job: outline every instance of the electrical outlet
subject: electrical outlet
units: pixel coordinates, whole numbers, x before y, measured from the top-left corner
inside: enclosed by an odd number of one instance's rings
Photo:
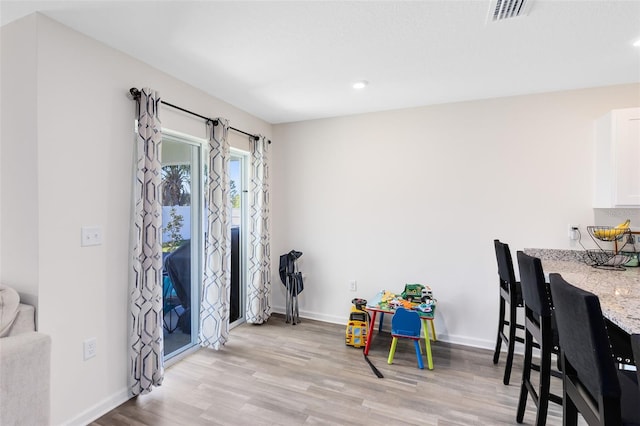
[[[350,291],[354,292],[357,291],[357,282],[354,280],[353,280],[349,282],[349,285]]]
[[[84,360],[87,360],[91,358],[96,356],[97,352],[97,340],[95,337],[88,339],[83,342],[84,356]]]

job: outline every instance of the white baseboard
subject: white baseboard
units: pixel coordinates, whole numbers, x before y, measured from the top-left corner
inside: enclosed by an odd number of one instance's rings
[[[492,350],[495,346],[495,342],[490,340],[479,339],[471,338],[466,336],[452,335],[438,335],[438,339],[448,343],[477,348],[483,349],[487,349]]]
[[[118,392],[94,405],[63,424],[67,426],[83,426],[92,422],[110,411],[130,399],[129,392],[126,388]]]
[[[477,348],[493,350],[495,346],[495,341],[491,340],[478,339],[465,336],[442,334],[438,333],[437,337],[439,341]],[[348,318],[348,314],[342,317],[331,316],[312,312],[301,311],[300,314],[301,318],[305,318],[337,324],[346,324]],[[272,307],[273,312],[285,315],[285,307]],[[516,348],[516,353],[518,353],[518,348]]]
[[[336,324],[345,324],[348,319],[348,313],[344,316],[339,317],[316,313],[311,312],[301,311],[299,316],[303,319],[305,318],[315,320]],[[286,307],[272,307],[272,312],[284,315],[286,314]]]

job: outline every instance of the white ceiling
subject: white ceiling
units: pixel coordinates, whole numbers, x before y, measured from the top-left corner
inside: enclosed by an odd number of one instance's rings
[[[640,49],[632,43],[640,38],[640,0],[615,1],[611,0],[589,1],[534,0],[527,16],[499,22],[486,21],[491,0],[371,1],[106,1],[2,1],[0,5],[1,25],[32,12],[37,11],[143,61],[269,122],[278,123],[459,101],[636,82],[640,82]],[[360,92],[351,88],[352,83],[361,79],[369,80],[369,86]]]

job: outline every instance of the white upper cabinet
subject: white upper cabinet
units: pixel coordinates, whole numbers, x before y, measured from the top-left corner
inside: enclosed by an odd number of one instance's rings
[[[597,120],[595,124],[594,171],[594,207],[599,208],[630,207],[640,207],[640,107],[614,110]]]

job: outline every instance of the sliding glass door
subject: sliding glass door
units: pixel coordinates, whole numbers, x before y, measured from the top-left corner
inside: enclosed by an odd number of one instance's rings
[[[231,250],[231,279],[230,302],[230,328],[244,322],[246,293],[245,279],[246,259],[246,225],[247,186],[246,171],[246,164],[247,154],[242,151],[232,150],[229,168],[231,190],[230,195],[232,207]]]
[[[200,143],[163,133],[162,153],[163,236],[163,316],[165,359],[171,358],[196,344],[198,335],[199,293],[202,280],[202,240],[203,231],[202,200],[202,147]]]
[[[189,140],[167,132],[163,134],[162,151],[163,239],[163,303],[165,360],[170,358],[197,344],[199,320],[199,305],[201,286],[203,279],[204,243],[204,181],[203,146],[200,141]],[[246,279],[246,242],[247,168],[248,154],[242,151],[232,150],[229,167],[230,187],[230,199],[232,211],[231,245],[231,284],[229,306],[230,328],[245,321]]]

